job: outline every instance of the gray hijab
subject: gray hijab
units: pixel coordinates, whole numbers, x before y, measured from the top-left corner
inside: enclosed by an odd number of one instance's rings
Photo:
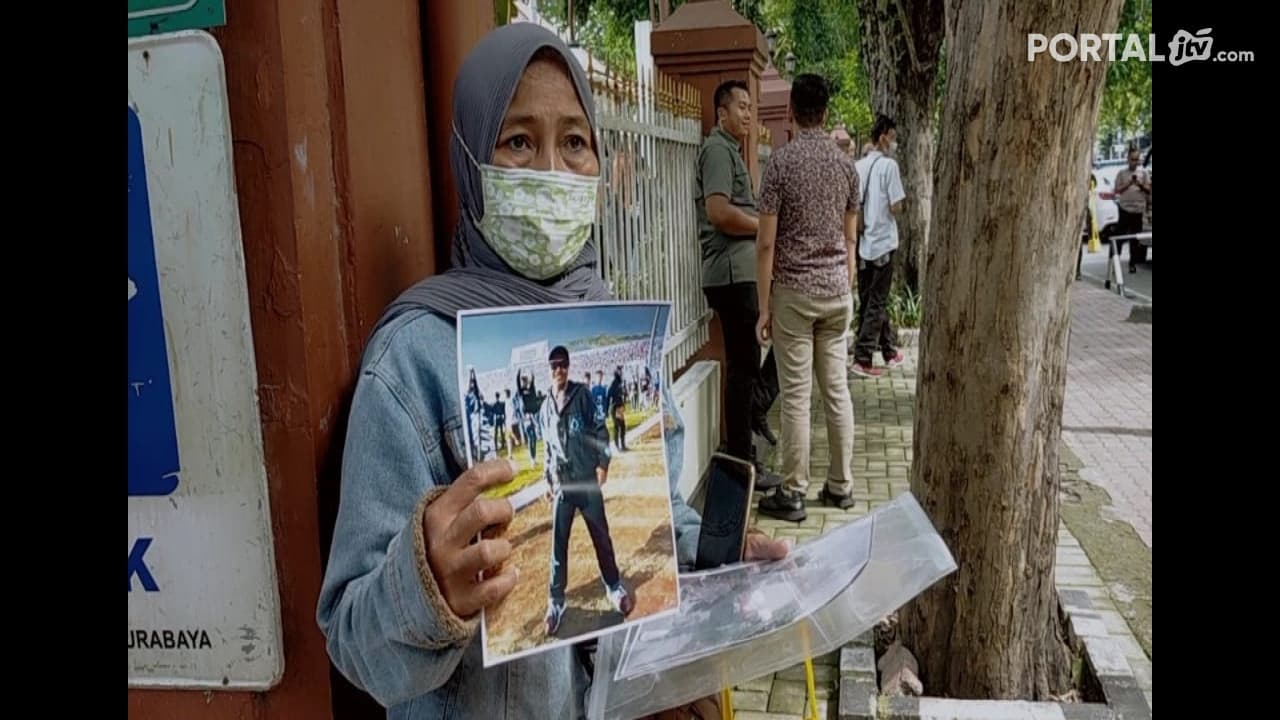
[[[455,132],[451,134],[450,159],[460,198],[461,210],[453,240],[452,267],[444,273],[426,278],[408,289],[386,309],[379,326],[408,309],[426,309],[453,321],[458,310],[517,305],[551,304],[611,298],[598,272],[598,248],[593,237],[563,273],[544,281],[529,280],[512,270],[489,245],[471,220],[485,215],[480,175],[460,144],[459,135],[480,163],[490,163],[502,122],[522,76],[533,55],[542,48],[551,48],[564,59],[592,130],[596,128],[593,99],[588,78],[565,44],[549,30],[526,22],[499,27],[480,40],[462,64],[454,85],[453,120]]]

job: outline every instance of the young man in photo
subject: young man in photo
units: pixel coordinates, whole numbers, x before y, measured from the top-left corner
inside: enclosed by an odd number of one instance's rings
[[[545,618],[546,633],[552,637],[558,632],[565,612],[565,595],[568,578],[568,553],[571,530],[575,514],[581,513],[590,535],[607,594],[615,609],[625,617],[634,609],[634,599],[622,583],[609,531],[602,488],[607,481],[610,463],[609,436],[603,419],[597,419],[595,404],[588,386],[569,381],[570,356],[566,347],[556,346],[548,357],[552,390],[540,410],[540,425],[545,443],[544,476],[553,500],[553,541],[548,609]]]

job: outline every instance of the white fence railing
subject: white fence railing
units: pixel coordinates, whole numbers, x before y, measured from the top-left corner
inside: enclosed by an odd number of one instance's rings
[[[701,140],[698,90],[658,74],[638,80],[595,72],[589,68],[597,111],[603,180],[601,215],[595,231],[602,258],[601,268],[605,280],[619,299],[671,301],[670,333],[666,347],[666,382],[709,340],[709,312],[701,288],[701,257],[694,204],[694,188],[697,158]]]

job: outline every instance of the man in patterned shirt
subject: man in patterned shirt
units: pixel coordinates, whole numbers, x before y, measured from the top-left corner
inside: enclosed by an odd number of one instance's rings
[[[781,399],[781,441],[783,485],[760,501],[759,512],[780,519],[799,522],[805,518],[804,498],[809,484],[810,410],[814,369],[824,402],[829,440],[829,468],[821,497],[826,504],[845,509],[852,505],[853,412],[845,369],[852,312],[851,281],[854,271],[859,201],[858,180],[852,161],[823,130],[830,93],[826,81],[817,75],[801,74],[792,83],[789,114],[798,131],[793,140],[775,152],[764,173],[760,198],[756,264],[759,305],[758,337],[763,344],[772,340],[777,360]]]

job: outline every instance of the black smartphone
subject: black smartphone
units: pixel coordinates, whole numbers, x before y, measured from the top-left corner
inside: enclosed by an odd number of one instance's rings
[[[708,473],[700,533],[694,569],[703,570],[738,562],[742,559],[745,548],[745,538],[755,478],[755,469],[752,464],[729,455],[716,453],[712,456]]]

